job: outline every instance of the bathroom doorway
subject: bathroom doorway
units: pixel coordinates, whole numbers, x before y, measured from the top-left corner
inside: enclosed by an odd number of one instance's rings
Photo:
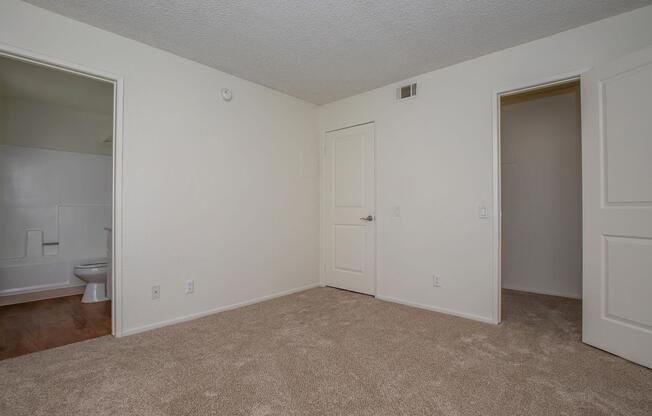
[[[581,333],[582,259],[582,212],[580,79],[573,79],[500,96],[500,247],[502,298],[502,321],[517,316],[550,321],[548,316],[564,322],[551,323],[574,328],[579,337]]]
[[[102,77],[33,59],[22,54],[0,52],[0,360],[105,335],[116,334],[117,297],[115,248],[116,200],[116,140],[119,130],[116,110],[118,86],[114,78]]]

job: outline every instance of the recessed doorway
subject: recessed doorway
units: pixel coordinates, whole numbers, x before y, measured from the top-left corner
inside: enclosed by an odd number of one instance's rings
[[[580,83],[578,78],[500,96],[500,199],[501,212],[500,225],[501,245],[500,249],[502,302],[502,320],[517,315],[530,314],[535,317],[553,316],[554,311],[565,326],[573,327],[578,337],[581,333],[582,260],[582,201],[581,106]]]
[[[0,53],[0,359],[12,357],[104,335],[116,334],[117,298],[114,247],[116,163],[117,111],[117,81],[44,63],[19,54]]]
[[[501,220],[502,286],[505,289],[580,299],[582,291],[581,123],[579,81],[571,82],[508,96],[501,97]]]

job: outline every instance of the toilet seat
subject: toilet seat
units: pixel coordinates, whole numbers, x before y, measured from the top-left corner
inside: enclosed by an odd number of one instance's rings
[[[84,264],[76,266],[75,265],[75,269],[89,269],[106,267],[107,265],[107,263],[92,263],[90,264]]]

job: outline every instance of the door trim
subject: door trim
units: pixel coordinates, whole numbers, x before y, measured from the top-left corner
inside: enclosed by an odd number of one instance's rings
[[[123,281],[123,188],[124,179],[123,168],[124,151],[123,121],[124,76],[110,72],[73,63],[32,51],[0,43],[0,57],[4,57],[55,69],[111,83],[114,85],[114,104],[113,113],[114,135],[113,145],[112,212],[112,280],[113,285],[112,314],[112,335],[116,337],[123,337],[123,310],[122,295]]]
[[[379,276],[378,261],[378,250],[377,250],[379,230],[378,213],[378,182],[377,178],[378,150],[378,144],[375,121],[368,121],[323,131],[320,136],[319,150],[320,186],[319,217],[319,286],[326,287],[325,269],[326,267],[326,228],[325,185],[325,164],[326,134],[350,128],[371,124],[373,125],[374,139],[374,144],[373,148],[374,154],[374,162],[372,166],[374,177],[374,183],[375,195],[374,199],[375,215],[375,224],[376,230],[374,238],[374,269],[375,267],[374,280],[375,284],[374,297],[378,297],[380,292],[378,274]]]
[[[501,293],[501,212],[501,162],[500,158],[501,128],[500,123],[501,111],[501,97],[507,96],[579,80],[583,74],[592,68],[585,68],[579,70],[527,83],[504,87],[494,90],[492,94],[492,115],[493,127],[492,150],[492,199],[491,224],[492,246],[492,263],[491,267],[492,283],[492,311],[491,324],[501,324],[501,308],[502,304]]]

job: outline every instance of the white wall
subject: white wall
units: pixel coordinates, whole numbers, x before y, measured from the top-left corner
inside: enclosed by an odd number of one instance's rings
[[[376,121],[377,147],[377,212],[378,294],[382,297],[424,306],[487,321],[495,321],[493,295],[492,220],[478,218],[478,205],[492,206],[492,104],[495,91],[529,85],[613,59],[652,44],[652,6],[641,9],[413,78],[419,85],[417,98],[398,103],[394,99],[398,83],[320,107],[320,132],[370,121]],[[431,275],[436,272],[441,274],[441,288],[433,288]],[[401,218],[392,218],[394,206],[401,206]]]
[[[169,321],[269,295],[316,284],[318,280],[318,140],[316,106],[173,55],[14,0],[3,0],[0,4],[0,42],[61,60],[124,76],[123,233],[123,331],[130,333]],[[228,104],[220,99],[219,92],[225,86],[234,91],[234,100]],[[185,281],[195,279],[195,294],[184,295]],[[161,299],[151,301],[151,285],[161,285]]]
[[[580,298],[582,293],[581,139],[579,103],[579,92],[570,92],[503,105],[501,111],[501,153],[502,169],[501,173],[502,215],[502,287],[530,292]]]
[[[4,137],[0,135],[0,144],[15,145],[20,146],[85,153],[112,155],[112,145],[103,142],[106,138],[111,138],[113,133],[113,119],[111,114],[103,114],[87,111],[82,111],[57,104],[41,102],[33,100],[7,97],[5,101],[4,115],[5,122]]]

